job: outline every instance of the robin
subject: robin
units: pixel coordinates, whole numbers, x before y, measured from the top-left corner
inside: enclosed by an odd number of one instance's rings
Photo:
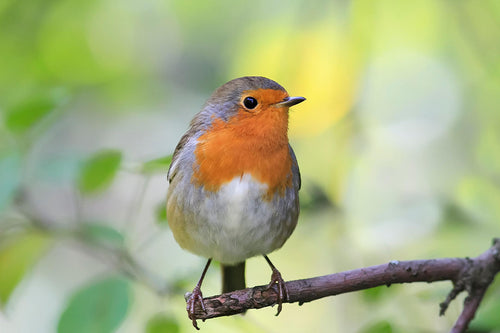
[[[288,108],[304,101],[304,97],[290,97],[285,89],[276,82],[264,77],[253,76],[237,78],[226,83],[215,91],[191,122],[189,128],[176,147],[168,173],[167,216],[169,225],[176,240],[182,248],[208,259],[200,279],[187,301],[188,316],[198,330],[194,309],[197,302],[206,313],[201,290],[201,284],[212,259],[220,262],[222,269],[223,293],[245,288],[245,259],[262,254],[272,269],[270,288],[277,290],[278,316],[282,307],[282,302],[287,300],[287,289],[280,273],[266,255],[282,246],[292,233],[297,223],[299,212],[299,191],[301,184],[300,172],[295,155],[288,141]]]

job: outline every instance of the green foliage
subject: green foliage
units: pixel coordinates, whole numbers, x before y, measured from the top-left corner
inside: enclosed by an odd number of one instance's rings
[[[38,98],[24,101],[20,104],[15,106],[7,112],[5,123],[10,130],[14,132],[21,133],[29,129],[35,125],[51,112],[55,106],[54,101],[47,98]]]
[[[361,329],[361,333],[390,333],[394,332],[392,325],[387,321],[383,320],[372,324],[362,330]]]
[[[172,161],[172,155],[167,156],[155,159],[149,161],[144,163],[142,166],[141,172],[145,174],[162,173],[166,173]]]
[[[33,266],[50,244],[49,238],[46,235],[34,232],[24,233],[8,240],[4,244],[0,244],[0,305],[6,304],[12,292],[27,273]]]
[[[158,224],[163,225],[167,225],[166,207],[166,203],[165,202],[161,202],[163,203],[158,204],[155,211],[156,221]]]
[[[112,227],[103,224],[97,223],[86,223],[83,228],[83,232],[85,237],[86,237],[91,241],[110,245],[114,246],[119,247],[123,246],[124,242],[124,238],[122,234],[118,231]]]
[[[98,152],[89,158],[84,164],[80,172],[78,179],[78,187],[83,194],[93,194],[107,188],[112,182],[120,166],[122,158],[121,152],[116,150],[104,150],[99,152]]]
[[[21,172],[22,168],[21,161],[21,155],[16,151],[12,150],[0,154],[0,212],[9,204],[17,189],[21,180]]]
[[[163,314],[157,314],[148,320],[146,327],[146,333],[177,333],[180,331],[179,326],[176,320]]]
[[[130,290],[129,282],[121,278],[113,277],[95,282],[80,289],[72,296],[66,308],[62,314],[59,321],[57,331],[59,333],[109,333],[114,332],[124,319],[131,303]]]
[[[498,129],[500,121],[495,121],[488,122],[477,141],[479,141],[477,145],[476,156],[478,162],[484,170],[488,172],[494,176],[500,176],[500,154],[496,153],[491,153],[497,151],[500,147],[500,133]],[[498,94],[498,90],[496,93]]]
[[[500,330],[500,301],[498,297],[494,297],[488,302],[484,302],[485,304],[480,307],[475,319],[472,321],[471,326],[472,331],[485,332],[495,332]]]
[[[22,134],[31,129],[38,124],[67,99],[67,92],[63,89],[53,89],[44,92],[35,94],[10,107],[5,114],[5,123],[7,128],[14,133]]]
[[[361,291],[363,298],[367,301],[371,302],[375,302],[380,301],[380,298],[387,296],[389,292],[390,292],[395,288],[389,289],[385,286],[380,286]]]
[[[486,223],[490,223],[496,227],[500,218],[500,188],[493,183],[481,177],[467,177],[461,181],[457,193],[457,199],[462,208],[471,216],[481,222]]]

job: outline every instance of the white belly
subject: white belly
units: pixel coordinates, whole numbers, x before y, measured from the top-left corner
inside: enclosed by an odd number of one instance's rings
[[[186,180],[182,180],[178,183],[172,182],[167,198],[167,219],[176,239],[182,247],[194,253],[228,264],[240,262],[250,257],[269,253],[282,246],[294,229],[297,221],[298,209],[296,198],[297,193],[293,190],[287,191],[284,196],[275,195],[271,201],[263,200],[268,188],[266,184],[262,184],[253,179],[251,175],[245,174],[220,187],[217,192],[210,192],[197,188]]]

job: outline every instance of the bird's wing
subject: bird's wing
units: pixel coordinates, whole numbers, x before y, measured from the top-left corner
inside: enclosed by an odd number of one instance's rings
[[[292,148],[289,143],[289,149],[292,160],[292,169],[293,179],[293,183],[297,190],[297,191],[300,190],[301,186],[301,177],[299,168],[297,160],[294,152]]]
[[[191,131],[189,131],[184,134],[179,142],[175,148],[171,163],[168,171],[167,176],[169,183],[170,183],[175,176],[177,172],[179,161],[179,157],[182,150],[185,146],[189,140],[192,135]]]

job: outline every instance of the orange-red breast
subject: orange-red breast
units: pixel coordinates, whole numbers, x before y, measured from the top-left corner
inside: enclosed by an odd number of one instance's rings
[[[245,259],[262,254],[271,267],[273,273],[269,287],[276,287],[278,294],[278,314],[281,310],[281,302],[287,298],[285,285],[278,270],[273,266],[266,255],[281,247],[295,229],[299,213],[299,199],[298,194],[301,184],[299,169],[295,155],[288,141],[288,131],[289,107],[304,101],[304,97],[290,97],[284,88],[270,79],[255,76],[238,78],[228,82],[217,89],[193,119],[188,130],[176,147],[168,174],[167,214],[168,222],[176,240],[182,248],[209,259],[200,279],[187,302],[188,315],[197,329],[193,306],[198,302],[204,308],[200,286],[212,259],[221,262],[223,277],[223,292],[245,288],[244,271]]]

